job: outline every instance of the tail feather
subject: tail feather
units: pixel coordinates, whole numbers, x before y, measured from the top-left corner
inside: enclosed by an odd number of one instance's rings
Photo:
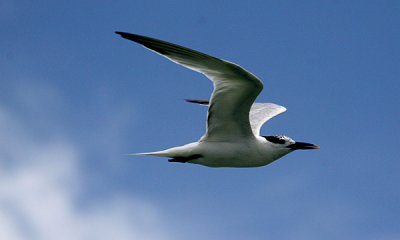
[[[167,157],[173,157],[171,153],[167,151],[156,151],[158,152],[154,152],[140,153],[136,153],[133,155],[137,155],[152,156]]]
[[[137,153],[133,155],[136,155],[155,156],[172,158],[181,157],[187,157],[193,155],[192,151],[191,150],[199,143],[191,143],[183,146],[175,147],[164,150],[153,152],[141,153]]]

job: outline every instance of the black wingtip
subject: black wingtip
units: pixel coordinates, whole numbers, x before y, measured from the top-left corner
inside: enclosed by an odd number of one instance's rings
[[[207,100],[202,100],[188,99],[183,99],[186,101],[191,103],[195,103],[203,105],[208,105],[209,103],[209,101]]]
[[[115,31],[115,33],[120,35],[123,38],[134,41],[138,42],[138,40],[142,39],[140,38],[145,38],[145,37],[138,35],[130,33],[124,32]]]
[[[145,46],[146,46],[146,40],[152,39],[147,37],[135,34],[124,32],[115,31],[115,33],[120,35],[123,38],[139,43]]]
[[[129,34],[129,33],[117,31],[115,31],[115,33],[120,35],[121,37],[126,38]]]

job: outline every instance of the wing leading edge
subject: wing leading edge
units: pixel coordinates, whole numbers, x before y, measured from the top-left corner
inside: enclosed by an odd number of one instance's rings
[[[125,38],[134,41],[150,49],[176,63],[198,72],[202,73],[208,77],[214,83],[214,90],[211,97],[208,111],[207,122],[207,131],[200,141],[230,141],[243,138],[255,137],[249,120],[249,113],[254,101],[263,88],[262,82],[255,76],[236,64],[201,53],[185,47],[148,37],[122,32],[115,32]]]

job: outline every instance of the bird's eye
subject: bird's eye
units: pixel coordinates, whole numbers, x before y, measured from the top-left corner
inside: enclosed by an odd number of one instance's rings
[[[273,143],[280,144],[285,144],[286,141],[285,140],[282,136],[264,136],[264,138],[265,138],[269,141]]]

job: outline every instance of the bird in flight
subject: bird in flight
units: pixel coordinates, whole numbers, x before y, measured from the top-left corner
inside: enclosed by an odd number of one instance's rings
[[[285,107],[270,103],[253,103],[263,88],[263,83],[255,76],[238,65],[185,47],[148,37],[124,32],[115,32],[123,38],[134,41],[180,65],[203,74],[213,82],[214,88],[210,100],[200,100],[186,99],[190,102],[208,106],[207,123],[206,133],[196,142],[156,152],[141,153],[137,155],[149,155],[169,158],[169,162],[193,163],[211,167],[257,167],[266,165],[295,150],[306,149],[315,149],[320,148],[312,143],[297,142],[286,136],[279,135],[275,136],[260,136],[260,128],[268,120],[286,111]]]

